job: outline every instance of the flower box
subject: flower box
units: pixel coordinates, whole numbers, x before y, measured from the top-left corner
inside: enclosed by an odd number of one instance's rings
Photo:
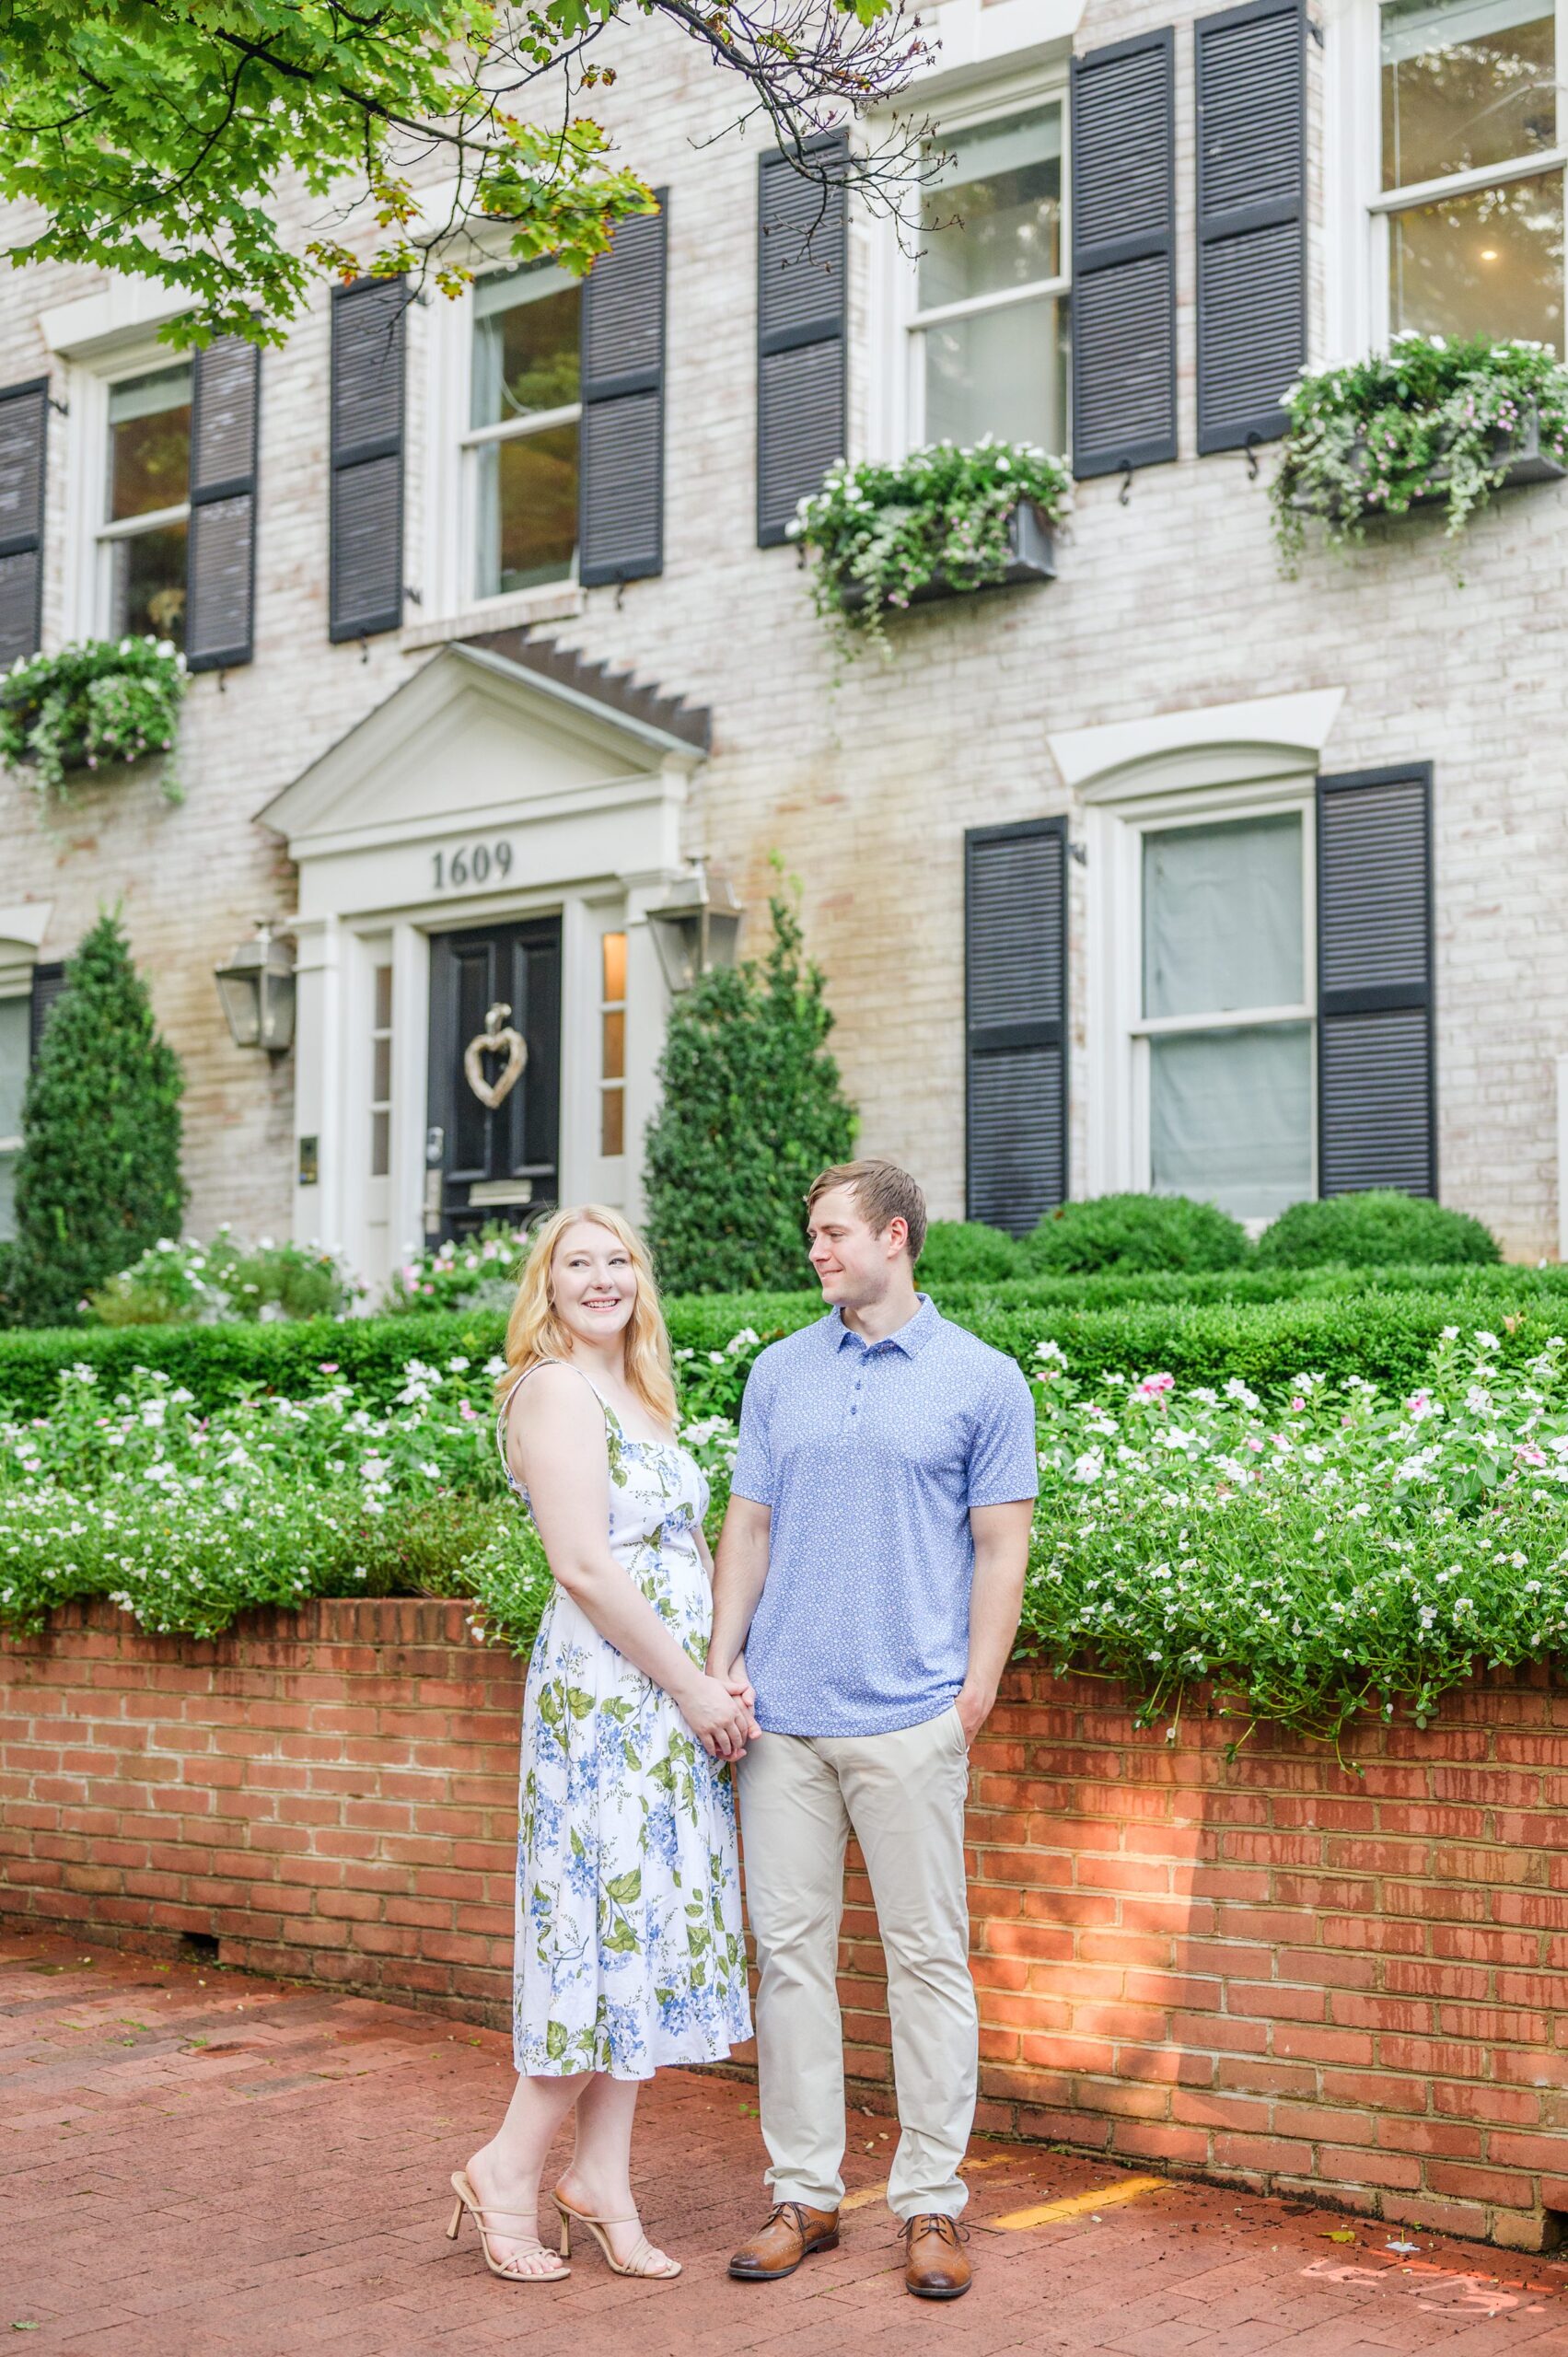
[[[977,583],[956,582],[939,569],[929,580],[912,592],[907,602],[912,606],[999,587],[1055,579],[1056,574],[1054,528],[1045,512],[1033,501],[1020,501],[1008,517],[1006,534],[1008,556],[1002,576]],[[864,584],[847,583],[841,591],[841,603],[847,611],[864,609],[870,592]]]
[[[1542,448],[1539,412],[1531,408],[1516,430],[1496,429],[1492,435],[1493,464],[1504,468],[1498,489],[1563,480],[1568,474],[1568,467]],[[1452,470],[1448,460],[1440,458],[1432,465],[1424,487],[1411,495],[1410,506],[1431,506],[1446,502]],[[1335,510],[1342,521],[1355,514],[1371,517],[1406,512],[1387,506],[1384,503],[1364,498],[1358,502],[1342,501]],[[1366,434],[1361,433],[1353,446],[1351,462],[1360,475],[1369,474],[1371,467]],[[1322,513],[1321,505],[1307,493],[1297,493],[1290,500],[1291,508],[1304,514]]]

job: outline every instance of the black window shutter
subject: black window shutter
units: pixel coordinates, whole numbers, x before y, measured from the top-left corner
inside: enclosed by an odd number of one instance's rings
[[[47,1019],[64,985],[66,969],[64,961],[35,965],[32,975],[29,1014],[29,1060],[36,1062]]]
[[[192,670],[244,665],[252,658],[256,496],[261,354],[258,346],[238,336],[226,336],[194,354],[191,443],[185,652]]]
[[[1249,0],[1247,5],[1199,20],[1194,27],[1197,111],[1198,448],[1202,454],[1279,437],[1286,424],[1282,397],[1306,359],[1306,107],[1303,0]]]
[[[759,545],[780,544],[801,498],[818,490],[830,465],[846,454],[845,324],[847,262],[847,202],[842,178],[826,187],[796,171],[781,150],[760,158],[758,214],[758,333],[757,528]],[[847,139],[838,132],[806,140],[803,152],[818,158],[846,158]]]
[[[1067,820],[1054,818],[968,830],[966,835],[967,1216],[1017,1234],[1028,1233],[1067,1192]]]
[[[1319,1190],[1323,1196],[1388,1187],[1427,1197],[1436,1192],[1430,764],[1323,777],[1318,783],[1318,1074]]]
[[[49,379],[41,377],[0,390],[0,666],[37,652],[40,643]]]
[[[610,250],[596,263],[584,286],[582,301],[582,360],[579,495],[579,577],[585,586],[646,577],[662,572],[664,395],[668,192],[660,191],[657,214],[630,217],[617,226]]]
[[[1175,284],[1174,39],[1169,27],[1075,57],[1071,78],[1073,238],[1072,349],[1074,470],[1084,478],[1177,457]]]
[[[330,639],[340,642],[401,627],[403,608],[403,438],[407,286],[402,279],[365,278],[333,291],[332,306],[331,412]]]

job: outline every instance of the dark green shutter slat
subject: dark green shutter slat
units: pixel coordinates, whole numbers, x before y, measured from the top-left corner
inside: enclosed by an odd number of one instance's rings
[[[38,378],[0,390],[0,666],[37,652],[41,636],[42,553],[48,417],[48,378]]]
[[[760,546],[782,543],[801,498],[818,490],[829,467],[846,454],[845,322],[847,267],[847,203],[842,178],[826,186],[794,170],[783,151],[760,158],[758,213],[757,535]],[[834,132],[805,142],[806,155],[831,163],[848,157],[847,139]]]
[[[967,1216],[1020,1235],[1064,1200],[1067,1190],[1067,931],[1066,819],[1058,818],[968,830],[966,838]]]
[[[404,280],[366,278],[333,291],[331,408],[330,636],[335,643],[399,628],[403,611],[403,456],[406,313],[411,297]]]
[[[238,666],[252,659],[257,459],[259,434],[260,349],[244,339],[229,335],[194,354],[190,466],[190,515],[187,552],[186,660],[192,670]]]
[[[1319,1192],[1326,1196],[1376,1187],[1431,1196],[1436,1190],[1430,764],[1320,778],[1318,788],[1318,1073]]]
[[[29,1013],[29,1061],[36,1062],[48,1016],[64,986],[66,969],[64,961],[35,965],[32,975]]]
[[[585,586],[656,575],[663,570],[663,474],[668,192],[660,191],[657,214],[629,218],[617,226],[610,250],[593,267],[583,291],[579,507],[579,576]]]
[[[1249,0],[1249,4],[1198,21],[1194,28],[1197,121],[1198,446],[1201,454],[1242,447],[1251,440],[1278,438],[1286,424],[1282,397],[1306,360],[1306,101],[1302,0]]]
[[[1176,458],[1174,35],[1167,28],[1074,58],[1071,82],[1073,229],[1072,354],[1074,470],[1082,478]]]

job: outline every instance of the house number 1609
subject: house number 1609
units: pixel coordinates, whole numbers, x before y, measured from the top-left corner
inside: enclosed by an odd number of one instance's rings
[[[507,841],[498,841],[493,844],[478,843],[460,847],[450,853],[437,852],[434,853],[434,887],[437,891],[465,887],[470,883],[482,886],[490,877],[493,870],[503,878],[508,875],[512,865],[512,847]]]

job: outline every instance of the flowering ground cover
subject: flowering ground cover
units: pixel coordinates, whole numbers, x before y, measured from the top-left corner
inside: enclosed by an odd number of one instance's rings
[[[1524,1361],[1504,1362],[1502,1334],[1447,1329],[1413,1387],[1301,1370],[1282,1388],[1184,1383],[1166,1370],[1081,1379],[1053,1339],[1037,1341],[1029,1360],[1040,1403],[1040,1485],[1020,1645],[1054,1666],[1095,1670],[1132,1689],[1146,1723],[1171,1725],[1192,1702],[1336,1736],[1363,1709],[1429,1717],[1444,1692],[1483,1666],[1511,1666],[1568,1655],[1568,1343],[1553,1336]],[[549,1573],[528,1520],[506,1497],[494,1435],[492,1392],[499,1360],[459,1353],[406,1360],[391,1398],[355,1384],[334,1360],[319,1363],[316,1388],[296,1397],[253,1390],[211,1410],[161,1368],[110,1381],[86,1362],[64,1370],[50,1413],[0,1422],[0,1627],[33,1628],[69,1597],[109,1596],[138,1625],[158,1634],[213,1635],[251,1605],[292,1606],[322,1596],[426,1591],[471,1596],[475,1641],[528,1645],[548,1593]],[[744,1325],[717,1346],[679,1348],[684,1435],[710,1473],[716,1530],[733,1463],[739,1391],[762,1339]]]

